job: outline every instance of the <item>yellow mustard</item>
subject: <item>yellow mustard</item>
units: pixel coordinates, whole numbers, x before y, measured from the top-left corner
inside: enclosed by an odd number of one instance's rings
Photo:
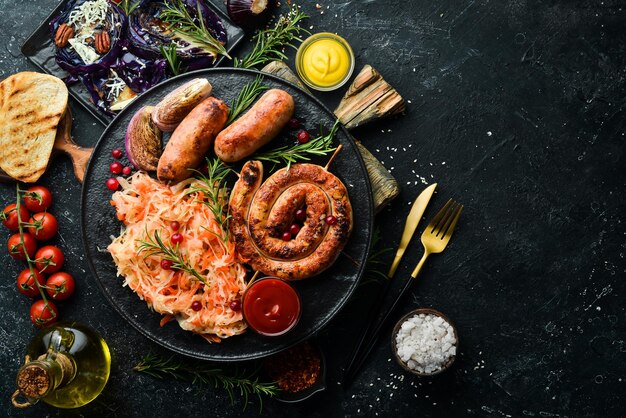
[[[342,85],[351,75],[354,65],[354,57],[348,44],[341,38],[336,35],[328,33],[320,33],[313,36],[305,41],[298,52],[297,63],[297,68],[298,72],[305,83],[311,87],[325,90]]]

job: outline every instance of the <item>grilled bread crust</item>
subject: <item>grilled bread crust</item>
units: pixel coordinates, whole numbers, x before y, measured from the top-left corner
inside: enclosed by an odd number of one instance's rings
[[[48,164],[55,140],[58,125],[66,109],[68,101],[68,90],[62,80],[53,76],[32,72],[20,72],[9,77],[0,83],[0,167],[9,175],[17,180],[30,183],[37,181],[44,172]]]

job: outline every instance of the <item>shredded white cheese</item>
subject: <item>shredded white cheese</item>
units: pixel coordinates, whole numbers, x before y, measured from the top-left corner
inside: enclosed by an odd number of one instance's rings
[[[106,81],[105,86],[108,89],[107,98],[108,101],[115,101],[123,90],[127,87],[126,83],[118,75],[114,70],[110,70],[111,74],[110,78]]]
[[[86,64],[90,64],[96,61],[100,58],[99,56],[93,48],[85,44],[84,41],[79,38],[71,38],[68,42],[85,63]]]
[[[94,27],[103,22],[106,18],[108,7],[108,0],[94,0],[92,1],[88,1],[72,11],[69,16],[69,24],[79,29],[83,27],[96,28]]]
[[[95,0],[88,1],[71,11],[68,20],[69,25],[75,27],[76,35],[68,41],[72,47],[81,58],[85,64],[90,64],[98,60],[100,56],[93,47],[88,45],[87,40],[94,37],[94,30],[100,25],[105,22],[109,5],[107,0]]]

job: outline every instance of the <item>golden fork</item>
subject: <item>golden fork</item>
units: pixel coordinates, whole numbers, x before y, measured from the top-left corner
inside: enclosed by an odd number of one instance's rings
[[[421,237],[421,241],[424,247],[424,254],[411,275],[412,279],[416,277],[420,271],[429,255],[435,253],[441,253],[446,247],[449,242],[458,220],[464,206],[450,199],[444,206],[435,216],[426,228]],[[373,348],[383,327],[389,319],[412,284],[414,280],[409,279],[388,310],[379,314],[375,327],[368,328],[365,333],[352,356],[351,360],[344,373],[343,378],[343,384],[346,388],[351,382]]]
[[[411,274],[411,278],[416,278],[429,255],[435,253],[441,253],[446,247],[451,237],[464,206],[450,199],[431,221],[420,238],[424,248],[424,254],[423,256]]]

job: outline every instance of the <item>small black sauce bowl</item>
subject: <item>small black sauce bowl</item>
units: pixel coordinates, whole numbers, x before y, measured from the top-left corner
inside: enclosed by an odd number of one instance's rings
[[[320,357],[320,373],[315,383],[307,388],[295,393],[285,391],[281,391],[273,398],[284,403],[297,403],[303,401],[312,397],[313,395],[326,389],[326,361],[325,356],[318,342],[314,339],[311,339],[304,342],[312,343],[311,344],[315,350],[316,349]]]
[[[248,325],[249,329],[265,337],[276,337],[284,335],[294,329],[297,325],[300,319],[302,312],[302,301],[299,293],[292,284],[288,281],[278,277],[272,276],[266,276],[249,283],[242,296],[242,315],[244,320]],[[266,280],[276,280],[281,282],[288,286],[294,293],[298,301],[298,313],[294,322],[287,328],[279,333],[270,334],[258,330],[251,325],[246,318],[245,301],[247,295],[250,289]]]
[[[450,319],[441,312],[431,308],[420,308],[409,312],[401,318],[396,324],[391,335],[392,351],[397,363],[405,370],[415,375],[422,377],[431,377],[439,374],[450,368],[457,356],[455,355],[448,359],[441,369],[435,371],[430,373],[425,373],[419,372],[408,367],[400,358],[397,353],[396,337],[401,326],[405,321],[414,316],[421,314],[438,316],[451,325],[456,341],[457,354],[459,347],[459,339],[456,327]]]

